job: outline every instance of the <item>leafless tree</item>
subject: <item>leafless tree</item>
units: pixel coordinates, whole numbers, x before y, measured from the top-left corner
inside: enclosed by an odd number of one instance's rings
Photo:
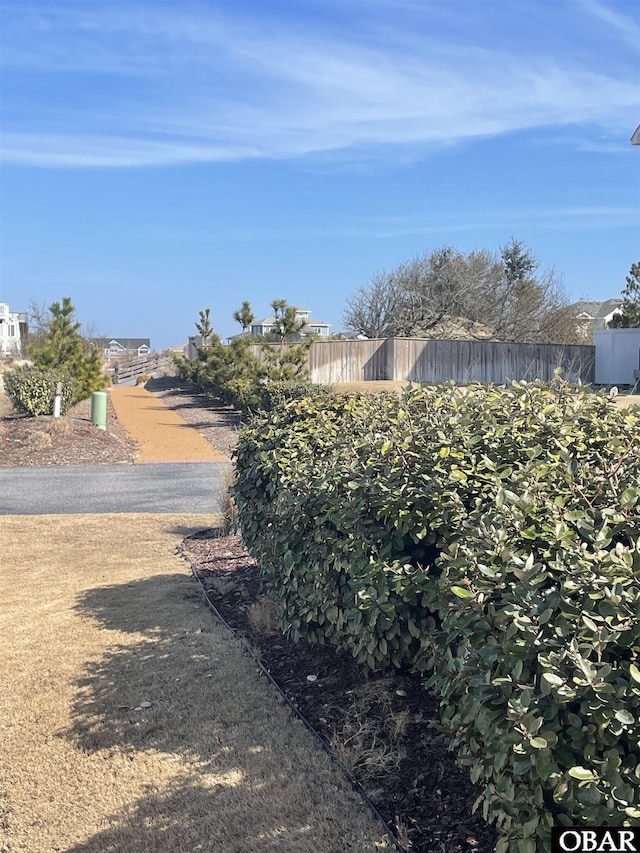
[[[48,306],[45,302],[38,302],[32,299],[27,308],[28,339],[27,340],[26,355],[28,356],[30,349],[39,347],[49,330],[51,321],[51,313]]]
[[[399,271],[388,273],[382,271],[373,276],[369,286],[363,286],[348,300],[344,318],[347,328],[370,339],[390,337],[398,334],[399,323],[405,309],[405,295],[399,279]]]
[[[390,272],[383,271],[373,276],[369,285],[362,287],[348,300],[344,316],[346,327],[369,338],[397,336],[424,337],[490,338],[496,340],[577,343],[578,334],[559,280],[553,270],[538,273],[539,262],[521,242],[512,240],[496,254],[485,250],[463,253],[450,247],[441,248],[403,263]]]

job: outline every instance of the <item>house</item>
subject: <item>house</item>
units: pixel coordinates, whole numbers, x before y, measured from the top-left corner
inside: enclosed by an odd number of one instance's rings
[[[23,344],[27,340],[28,334],[27,314],[18,312],[11,312],[7,303],[0,302],[0,357],[20,356],[22,354]]]
[[[608,324],[616,313],[621,313],[622,298],[612,298],[604,301],[580,301],[570,306],[577,323],[581,335],[587,342],[592,342],[594,331],[608,328]]]
[[[295,307],[296,319],[303,321],[304,324],[299,333],[294,336],[297,340],[313,335],[327,340],[331,337],[330,332],[331,324],[312,318],[310,309]],[[261,320],[255,320],[251,325],[250,332],[228,337],[229,341],[237,338],[250,336],[267,335],[273,332],[275,328],[276,320],[272,315]]]
[[[109,339],[105,338],[93,339],[92,342],[102,350],[107,361],[117,361],[137,358],[147,356],[151,351],[150,342],[150,338],[125,338],[122,337]]]

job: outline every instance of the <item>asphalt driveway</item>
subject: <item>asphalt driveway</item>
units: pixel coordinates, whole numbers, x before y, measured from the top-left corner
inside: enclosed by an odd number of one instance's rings
[[[6,468],[0,470],[0,515],[26,515],[94,513],[217,513],[219,509],[225,471],[230,467],[228,463],[168,463],[139,465]]]

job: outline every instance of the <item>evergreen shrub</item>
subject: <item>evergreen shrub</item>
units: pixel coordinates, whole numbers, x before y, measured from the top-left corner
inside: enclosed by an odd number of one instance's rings
[[[52,415],[57,383],[62,382],[61,409],[61,414],[65,414],[74,401],[75,395],[75,383],[71,376],[65,371],[52,369],[48,370],[28,365],[24,365],[5,372],[3,376],[5,392],[14,407],[18,411],[32,416],[45,415]]]
[[[640,441],[640,410],[618,410],[605,396],[569,386],[515,383],[510,387],[481,386],[408,389],[401,395],[331,395],[290,401],[255,419],[240,434],[234,495],[244,542],[262,566],[267,590],[276,600],[281,627],[294,639],[338,643],[371,668],[408,667],[423,673],[439,696],[459,759],[484,790],[479,805],[503,832],[497,850],[527,853],[549,850],[551,824],[631,825],[640,819]]]

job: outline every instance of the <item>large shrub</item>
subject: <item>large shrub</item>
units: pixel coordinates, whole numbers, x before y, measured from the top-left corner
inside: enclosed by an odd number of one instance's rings
[[[256,420],[242,432],[237,454],[236,502],[245,543],[264,568],[266,589],[277,598],[282,626],[291,636],[340,643],[370,667],[410,667],[430,674],[430,685],[439,692],[460,760],[484,786],[483,809],[504,833],[499,849],[522,853],[548,849],[551,823],[625,824],[640,818],[638,746],[640,735],[640,551],[640,454],[638,413],[617,411],[606,398],[575,388],[520,384],[508,389],[481,386],[424,388],[395,395],[339,397],[293,401]]]
[[[65,414],[73,402],[75,393],[75,383],[69,374],[60,370],[44,370],[34,366],[24,365],[3,373],[5,393],[16,410],[32,416],[45,415],[52,415],[57,383],[62,382],[61,413]]]

